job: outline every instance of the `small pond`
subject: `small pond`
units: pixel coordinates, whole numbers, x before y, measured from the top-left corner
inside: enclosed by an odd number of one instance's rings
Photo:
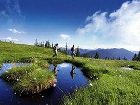
[[[4,80],[0,79],[0,105],[56,105],[60,102],[62,101],[62,97],[66,94],[70,94],[71,93],[76,89],[87,86],[88,84],[88,80],[83,74],[80,69],[81,68],[78,68],[69,63],[61,63],[63,64],[54,65],[50,65],[49,69],[54,73],[57,79],[57,82],[55,87],[42,92],[42,93],[29,96],[19,96],[15,94],[14,93],[10,84],[6,83]],[[9,69],[10,69],[15,66],[24,66],[28,64],[15,63],[17,64],[11,64],[5,63],[7,64],[3,64],[2,69],[1,67],[0,74],[1,74],[5,72]]]

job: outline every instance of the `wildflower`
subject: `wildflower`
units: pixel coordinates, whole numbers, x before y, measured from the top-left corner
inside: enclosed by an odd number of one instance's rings
[[[16,80],[19,81],[19,79]]]
[[[93,84],[91,83],[88,85],[93,86]]]
[[[53,87],[56,87],[56,84],[53,84]]]

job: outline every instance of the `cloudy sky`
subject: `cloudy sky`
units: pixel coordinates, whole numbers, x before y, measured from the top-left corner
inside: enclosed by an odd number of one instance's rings
[[[94,49],[99,48],[125,48],[129,50],[140,50],[140,0],[82,0],[0,0],[0,40],[9,40],[18,43],[34,44],[36,37],[40,41],[50,40],[50,42],[59,43],[59,46],[65,46],[66,41],[70,47],[73,44],[82,48]]]

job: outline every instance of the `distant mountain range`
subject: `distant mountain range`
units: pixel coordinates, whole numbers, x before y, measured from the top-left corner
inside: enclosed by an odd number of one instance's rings
[[[97,53],[101,56],[99,57],[103,59],[107,58],[114,59],[112,58],[116,59],[120,58],[121,59],[125,58],[129,60],[131,60],[136,52],[134,52],[127,50],[123,48],[117,49],[119,48],[114,48],[110,49],[98,49],[94,50],[86,49],[80,49],[80,54],[81,56],[94,57],[97,51]],[[71,51],[70,50],[69,48],[68,51],[69,55]]]
[[[138,51],[132,51],[133,53],[138,54],[140,52]]]

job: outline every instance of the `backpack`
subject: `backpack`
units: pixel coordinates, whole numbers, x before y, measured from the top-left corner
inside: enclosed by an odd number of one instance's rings
[[[54,46],[53,48],[55,51],[56,47],[56,46]]]
[[[74,48],[72,46],[71,51],[74,51]]]

